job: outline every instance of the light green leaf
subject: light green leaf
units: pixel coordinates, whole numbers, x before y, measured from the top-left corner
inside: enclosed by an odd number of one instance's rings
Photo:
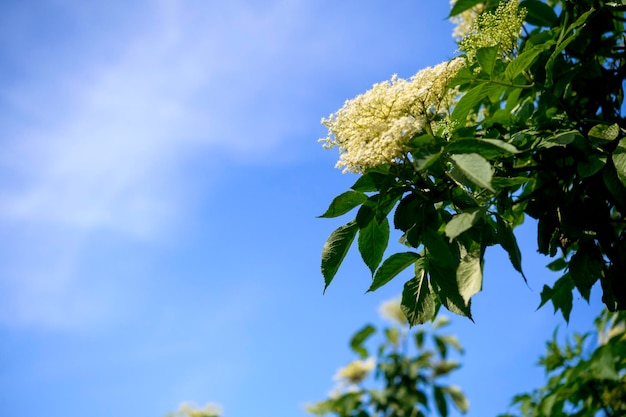
[[[499,46],[495,46],[491,47],[487,47],[479,48],[476,53],[476,58],[480,66],[484,72],[490,75],[492,72],[495,65],[496,59],[498,55],[499,50]]]
[[[482,263],[480,257],[480,249],[476,247],[476,250],[469,252],[462,257],[456,271],[456,279],[459,292],[465,303],[468,307],[471,297],[482,290],[483,273],[482,272]]]
[[[591,128],[587,136],[606,142],[614,141],[619,135],[619,125],[616,123],[611,125],[601,124],[596,125]]]
[[[351,221],[345,225],[340,227],[333,231],[323,247],[321,267],[325,282],[324,292],[331,283],[338,269],[346,255],[358,231],[358,227],[355,221]]]
[[[411,326],[431,321],[435,314],[436,308],[434,297],[430,290],[426,270],[426,258],[420,258],[415,263],[415,268],[416,276],[405,283],[402,295],[401,309],[407,318]]]
[[[490,191],[495,192],[491,184],[491,180],[493,175],[491,166],[487,160],[478,154],[471,153],[469,154],[459,154],[451,155],[450,159],[454,167],[461,171],[464,176],[468,178],[471,182],[480,187],[485,188]]]
[[[341,194],[334,199],[325,213],[318,217],[323,218],[331,218],[343,215],[364,202],[368,199],[367,195],[357,191],[348,191]]]
[[[376,329],[371,325],[368,324],[361,329],[355,333],[350,342],[350,346],[353,351],[358,354],[361,358],[366,359],[369,355],[367,349],[362,345],[372,334],[376,333]]]
[[[459,387],[455,386],[449,386],[444,389],[448,395],[452,400],[456,408],[462,413],[466,413],[469,409],[469,402]]]
[[[617,147],[613,153],[612,158],[618,177],[622,183],[622,184],[626,186],[626,138],[622,138]]]
[[[473,208],[454,216],[447,224],[445,228],[445,234],[451,241],[453,240],[462,233],[470,229],[484,216],[485,210],[480,208]]]
[[[367,292],[372,292],[376,290],[387,283],[410,265],[416,262],[421,257],[417,253],[411,252],[402,252],[393,254],[388,258],[387,258],[376,272],[373,282]]]
[[[552,41],[533,46],[532,48],[528,49],[523,52],[508,64],[505,70],[505,77],[510,81],[514,80],[517,76],[530,67],[538,56],[543,52],[551,47],[555,43]]]
[[[385,249],[386,250],[388,243],[390,231],[390,227],[386,217],[379,221],[375,218],[372,218],[365,227],[360,230],[358,240],[358,248],[363,260],[368,267],[373,275],[382,260]]]

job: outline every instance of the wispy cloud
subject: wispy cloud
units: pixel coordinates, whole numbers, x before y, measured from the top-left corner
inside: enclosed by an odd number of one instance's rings
[[[33,80],[44,89],[29,89],[27,79],[8,88],[1,98],[20,119],[5,129],[10,133],[0,165],[6,179],[0,186],[0,222],[11,232],[4,237],[6,246],[13,239],[29,254],[2,267],[1,289],[11,301],[0,306],[0,322],[39,323],[52,326],[68,325],[72,321],[87,321],[103,308],[91,297],[75,297],[80,291],[80,279],[75,270],[89,235],[97,231],[114,232],[118,237],[147,240],[154,239],[181,220],[181,210],[189,200],[190,190],[186,187],[185,164],[195,153],[202,152],[207,164],[219,162],[210,158],[212,154],[257,152],[276,145],[280,137],[280,120],[270,121],[265,113],[275,105],[268,94],[273,88],[266,78],[279,76],[286,68],[274,65],[280,60],[284,63],[297,40],[289,36],[299,18],[298,2],[280,2],[254,6],[239,2],[216,4],[157,1],[136,17],[140,25],[120,33],[124,41],[114,37],[110,40],[125,47],[108,59],[96,58],[85,50],[83,62],[80,52],[72,51],[75,66],[65,66],[66,73],[51,72],[49,79]],[[55,52],[59,59],[69,56],[70,52],[62,48]],[[256,126],[254,135],[246,126]],[[262,98],[266,110],[258,107]],[[79,34],[89,38],[90,32]]]

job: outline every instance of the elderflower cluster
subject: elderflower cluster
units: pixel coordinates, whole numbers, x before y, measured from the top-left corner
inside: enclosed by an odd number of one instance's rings
[[[401,296],[382,303],[378,309],[380,316],[392,322],[402,326],[407,325],[408,323],[407,319],[401,308]]]
[[[450,18],[451,22],[456,25],[453,31],[452,36],[458,41],[464,38],[470,31],[474,23],[479,15],[483,12],[485,8],[484,4],[480,3],[471,8],[457,15]],[[458,0],[451,0],[450,3],[453,7]]]
[[[423,69],[408,80],[394,76],[391,80],[376,84],[367,92],[347,101],[341,109],[327,118],[322,119],[322,123],[328,128],[328,137],[320,139],[326,149],[338,147],[340,151],[340,159],[336,166],[346,172],[362,173],[366,169],[385,164],[392,164],[403,158],[407,150],[407,142],[418,133],[422,132],[435,114],[448,110],[457,91],[448,87],[450,82],[465,65],[464,58],[457,58],[451,61]]]
[[[459,50],[466,52],[469,62],[474,60],[476,53],[479,48],[496,46],[499,45],[500,51],[505,54],[510,53],[514,48],[519,38],[523,23],[526,16],[526,9],[520,9],[517,0],[502,1],[494,13],[488,12],[479,14],[471,25],[467,33],[459,43]]]
[[[374,358],[370,357],[365,360],[356,360],[343,367],[338,370],[333,379],[337,381],[347,382],[349,384],[357,384],[363,381],[367,376],[375,367],[375,362]]]
[[[173,413],[168,414],[168,417],[218,417],[222,415],[222,408],[218,405],[209,403],[202,409],[197,408],[193,405],[189,403],[182,403],[177,411]]]

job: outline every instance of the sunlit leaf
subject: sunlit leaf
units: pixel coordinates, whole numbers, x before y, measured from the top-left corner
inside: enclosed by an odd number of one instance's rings
[[[324,291],[330,285],[338,269],[346,255],[358,231],[358,227],[355,221],[353,221],[336,229],[330,236],[323,247],[321,267],[325,282]]]
[[[334,198],[326,212],[318,217],[325,218],[333,218],[344,214],[363,203],[369,198],[361,192],[353,191],[347,191]]]

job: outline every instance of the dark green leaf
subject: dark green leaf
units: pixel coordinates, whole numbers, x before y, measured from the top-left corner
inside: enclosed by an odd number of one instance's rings
[[[569,263],[569,273],[576,287],[585,300],[589,301],[590,292],[592,287],[602,274],[604,263],[600,249],[592,242],[586,242],[581,244],[578,250],[572,257]]]
[[[546,285],[545,284],[541,294],[541,303],[538,309],[545,304],[548,300],[551,300],[554,308],[555,313],[560,310],[566,322],[568,323],[573,301],[572,291],[574,287],[574,284],[569,274],[565,274],[555,282],[553,289]]]
[[[434,164],[439,159],[441,155],[441,151],[425,148],[427,149],[421,149],[417,151],[412,151],[413,161],[413,165],[417,171],[422,171],[428,168]]]
[[[496,139],[480,139],[470,138],[468,139],[462,139],[448,143],[445,150],[450,154],[459,154],[476,153],[488,159],[491,159],[503,156],[507,156],[515,154],[519,152],[516,147],[502,140]]]
[[[346,255],[358,231],[358,226],[354,220],[336,229],[330,236],[323,247],[321,267],[325,282],[324,292],[331,283],[338,269]]]
[[[498,240],[501,246],[508,254],[512,265],[522,276],[526,282],[526,278],[523,272],[522,263],[521,252],[517,243],[517,241],[510,224],[499,216],[497,216],[497,234]]]
[[[578,147],[582,147],[585,142],[584,137],[578,131],[574,130],[569,131],[561,132],[551,137],[544,139],[540,142],[539,147],[548,148],[556,146],[560,146],[564,147],[568,145],[578,145]]]
[[[491,184],[492,172],[492,167],[486,159],[479,155],[474,153],[468,154],[459,154],[451,155],[450,159],[455,168],[456,168],[473,183],[478,186],[489,190],[495,192]]]
[[[588,160],[584,161],[580,161],[577,165],[577,171],[578,175],[582,178],[587,178],[595,174],[601,170],[605,165],[607,161],[607,156],[602,155],[591,154]]]
[[[385,181],[387,177],[386,175],[378,172],[367,172],[362,175],[359,178],[351,188],[356,191],[365,192],[374,192],[380,190],[381,186]]]
[[[344,214],[366,201],[369,198],[361,192],[353,191],[348,191],[341,194],[334,199],[333,200],[330,205],[326,212],[318,217],[325,218],[331,218],[339,216]]]
[[[441,417],[447,417],[448,413],[447,404],[442,387],[435,385],[434,388],[434,396],[436,405],[438,412]]]
[[[489,92],[484,83],[473,88],[463,95],[459,101],[455,104],[451,117],[451,121],[458,122],[462,125],[464,125],[470,111],[482,101],[487,96]]]
[[[376,269],[382,260],[384,252],[387,247],[389,238],[390,230],[389,224],[387,218],[384,218],[380,221],[373,219],[363,228],[359,230],[358,244],[358,248],[363,260],[368,267],[373,275]]]
[[[522,185],[529,182],[534,181],[532,178],[522,177],[502,178],[504,177],[493,177],[491,182],[493,187],[498,190],[509,187],[513,187],[517,186]]]
[[[369,355],[367,349],[362,344],[372,335],[377,331],[373,326],[368,324],[361,329],[355,333],[350,342],[350,346],[353,351],[358,354],[361,358],[366,359]]]
[[[445,234],[451,241],[461,234],[474,226],[485,214],[485,210],[480,208],[474,208],[458,214],[454,216],[447,224],[445,228]]]
[[[521,2],[519,7],[527,9],[527,15],[525,20],[532,25],[538,26],[551,27],[557,22],[558,18],[552,7],[538,0],[526,0]]]
[[[407,318],[411,326],[424,323],[431,320],[435,314],[435,301],[433,295],[430,290],[426,270],[426,258],[420,258],[415,263],[416,276],[405,283],[402,295],[401,309]]]
[[[568,262],[563,258],[559,258],[546,265],[548,266],[546,267],[552,271],[558,271],[563,270],[568,266]]]
[[[425,230],[423,235],[424,245],[426,248],[429,261],[436,264],[447,267],[455,268],[458,262],[453,254],[449,243],[435,230],[429,228]]]
[[[451,10],[449,17],[455,16],[467,10],[480,3],[484,0],[459,0],[454,3],[454,4]]]
[[[376,290],[387,283],[401,272],[421,257],[418,254],[413,252],[402,252],[393,254],[388,258],[387,258],[376,272],[373,282],[367,292],[371,292]]]

